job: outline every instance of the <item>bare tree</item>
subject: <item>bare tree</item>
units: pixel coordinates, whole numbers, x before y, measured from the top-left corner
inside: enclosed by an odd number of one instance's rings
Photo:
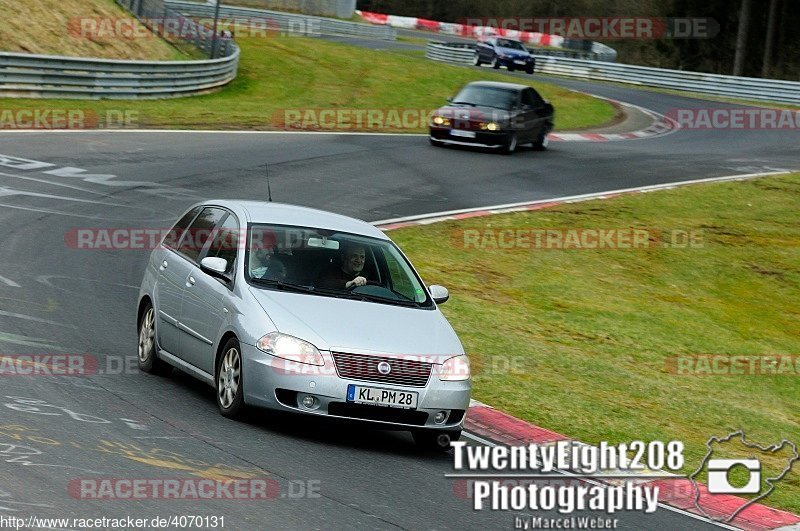
[[[775,37],[775,30],[778,0],[770,0],[767,27],[766,32],[764,53],[762,63],[761,76],[765,78],[769,76],[773,51],[773,45]]]
[[[747,40],[750,18],[750,0],[742,0],[741,5],[735,52],[733,75],[738,76],[742,76],[746,53]]]

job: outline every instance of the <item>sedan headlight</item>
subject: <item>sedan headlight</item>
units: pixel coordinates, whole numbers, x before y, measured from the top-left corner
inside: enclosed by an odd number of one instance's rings
[[[501,128],[500,124],[499,124],[495,122],[485,122],[480,124],[481,129],[491,131],[499,131]]]
[[[433,125],[442,126],[450,126],[452,121],[448,118],[443,117],[438,115],[437,115],[432,118],[432,121]]]
[[[462,381],[467,380],[471,377],[469,361],[467,355],[460,355],[447,359],[442,365],[440,370],[439,379],[442,381]]]
[[[273,356],[305,364],[321,366],[324,365],[324,360],[318,349],[310,343],[294,337],[277,332],[273,332],[260,338],[256,345],[258,349]]]

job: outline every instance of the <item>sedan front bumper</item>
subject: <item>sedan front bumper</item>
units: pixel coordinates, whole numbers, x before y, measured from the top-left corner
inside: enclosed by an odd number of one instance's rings
[[[508,145],[510,138],[510,133],[506,131],[495,132],[481,131],[469,131],[476,135],[472,138],[453,134],[454,129],[448,128],[429,127],[430,140],[456,145],[460,145],[493,148],[502,148]]]
[[[325,360],[325,366],[313,366],[294,363],[271,356],[250,345],[241,344],[243,359],[243,373],[244,399],[247,404],[272,409],[367,422],[393,428],[412,429],[419,428],[448,430],[461,429],[469,403],[472,381],[442,382],[432,373],[425,387],[415,387],[341,378],[336,371],[333,358],[327,351],[322,353]],[[408,392],[418,393],[417,408],[413,410],[390,407],[347,403],[347,389],[349,384]],[[313,396],[316,400],[314,408],[303,407],[302,398],[307,395]],[[441,411],[448,412],[445,422],[438,424],[434,422],[434,415]]]

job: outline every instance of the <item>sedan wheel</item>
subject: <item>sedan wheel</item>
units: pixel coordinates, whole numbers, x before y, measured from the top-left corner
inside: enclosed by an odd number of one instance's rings
[[[474,56],[473,63],[476,66],[481,66],[482,62],[480,59],[480,57],[479,53],[476,52]]]
[[[499,65],[500,67],[498,60],[496,56],[494,56],[491,62],[491,67],[495,69],[499,69]]]
[[[172,367],[157,357],[156,348],[155,313],[152,306],[148,305],[140,318],[138,340],[138,364],[141,371],[151,373],[164,375],[171,373]]]
[[[223,350],[223,354],[218,362],[216,379],[217,383],[217,403],[222,415],[231,418],[238,417],[244,410],[242,367],[242,360],[240,348],[238,341],[232,338],[226,344]]]
[[[516,134],[512,134],[507,143],[503,151],[504,154],[512,154],[516,150],[518,143],[518,139]]]
[[[545,151],[549,144],[548,134],[551,128],[547,128],[546,130],[542,132],[538,138],[533,144],[534,150],[539,151]]]

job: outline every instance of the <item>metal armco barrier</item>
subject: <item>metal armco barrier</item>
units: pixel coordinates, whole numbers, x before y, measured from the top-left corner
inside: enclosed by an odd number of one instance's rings
[[[377,26],[327,18],[257,9],[236,7],[221,5],[220,10],[220,16],[229,19],[240,19],[244,21],[264,21],[271,31],[282,32],[293,35],[301,35],[310,36],[321,35],[359,37],[386,40],[396,40],[396,29],[386,26]],[[214,15],[214,6],[192,2],[173,0],[166,0],[165,5],[169,8],[188,16],[212,19]]]
[[[228,83],[236,77],[239,54],[238,48],[233,55],[215,60],[158,62],[87,59],[13,53],[0,53],[0,97],[32,97],[98,99],[122,99],[178,97],[201,93]]]
[[[217,54],[223,56],[215,59],[184,61],[142,61],[81,58],[0,52],[0,97],[28,97],[90,99],[139,99],[180,97],[203,93],[226,84],[233,80],[237,74],[240,50],[232,40],[228,39],[218,43]],[[132,7],[128,0],[123,3],[118,0],[120,4],[132,9],[133,13],[141,16],[144,6],[142,0]],[[210,39],[207,44],[193,43],[210,52]],[[158,15],[169,17],[176,15],[165,10]],[[186,19],[185,24],[190,25],[195,23]],[[194,31],[195,35],[202,35],[201,31]]]
[[[742,77],[696,72],[663,69],[598,61],[542,55],[536,51],[536,72],[588,80],[606,81],[699,93],[732,98],[795,104],[800,104],[800,82],[768,79]],[[471,48],[462,44],[452,44],[435,41],[429,41],[426,48],[426,58],[433,60],[456,64],[473,64],[474,54]]]

